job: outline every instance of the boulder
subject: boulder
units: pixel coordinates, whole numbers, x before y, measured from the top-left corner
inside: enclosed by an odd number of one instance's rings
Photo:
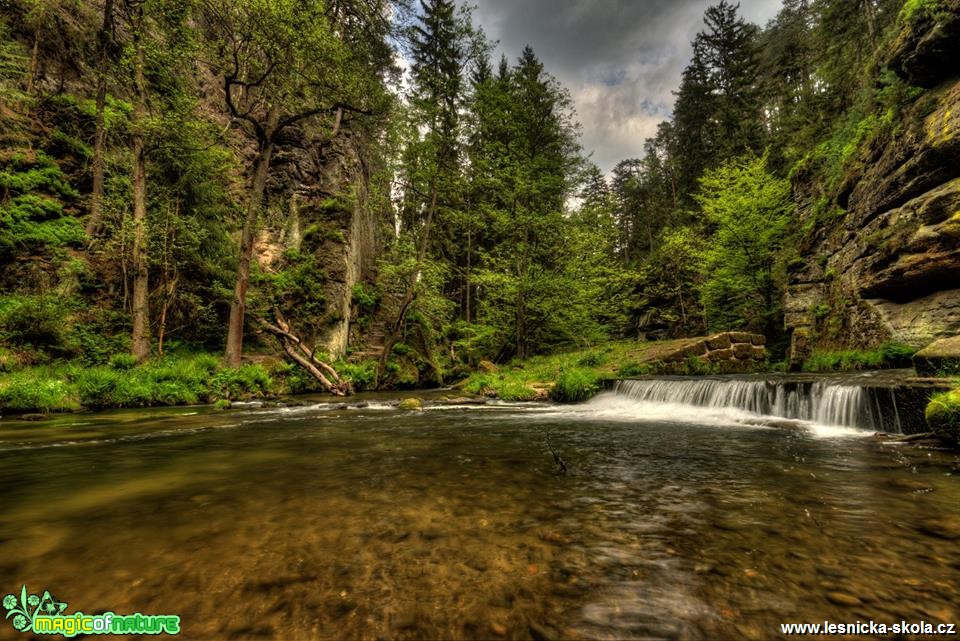
[[[422,410],[423,406],[422,401],[417,398],[408,398],[401,401],[397,407],[401,410]]]
[[[935,376],[954,375],[960,374],[960,335],[936,341],[916,353],[913,358],[914,365],[919,375]]]
[[[925,416],[930,429],[938,436],[947,441],[960,444],[960,388],[952,391],[937,395],[932,398],[926,408]]]
[[[495,373],[500,370],[493,362],[486,360],[481,360],[478,364],[478,369],[485,373]]]

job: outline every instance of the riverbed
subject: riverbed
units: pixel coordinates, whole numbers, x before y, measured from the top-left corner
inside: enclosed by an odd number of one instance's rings
[[[645,402],[606,392],[585,405],[509,404],[466,405],[428,396],[424,411],[401,412],[378,396],[362,398],[363,408],[315,399],[304,406],[215,411],[206,407],[71,414],[36,423],[0,420],[0,593],[48,590],[69,605],[67,612],[177,614],[188,639],[419,639],[423,638],[754,639],[781,638],[780,623],[862,621],[960,623],[960,463],[955,453],[891,443],[866,430],[801,421],[765,421],[745,411]]]

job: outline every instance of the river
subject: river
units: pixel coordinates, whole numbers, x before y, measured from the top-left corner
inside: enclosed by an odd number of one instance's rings
[[[806,420],[767,420],[740,409],[695,407],[607,392],[582,405],[511,404],[461,405],[428,395],[424,412],[400,412],[373,395],[359,408],[319,399],[303,407],[249,408],[221,412],[199,407],[60,415],[39,423],[0,420],[0,593],[48,590],[70,605],[67,612],[179,614],[184,639],[635,638],[678,639],[781,638],[780,623],[926,622],[960,623],[960,489],[956,454],[884,442],[867,430]],[[568,467],[562,475],[552,449]]]

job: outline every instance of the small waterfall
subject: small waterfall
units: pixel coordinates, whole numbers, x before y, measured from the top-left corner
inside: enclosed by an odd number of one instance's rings
[[[641,401],[681,404],[702,407],[739,409],[761,415],[814,422],[819,424],[852,427],[869,430],[900,431],[900,422],[893,393],[882,394],[880,389],[833,382],[787,381],[709,378],[693,379],[665,379],[621,380],[615,384],[614,393]]]

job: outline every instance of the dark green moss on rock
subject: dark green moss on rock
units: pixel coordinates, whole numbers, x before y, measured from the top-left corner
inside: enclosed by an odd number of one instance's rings
[[[925,414],[928,425],[933,432],[942,438],[951,442],[960,444],[960,388],[952,391],[937,395],[932,398],[927,406]]]

